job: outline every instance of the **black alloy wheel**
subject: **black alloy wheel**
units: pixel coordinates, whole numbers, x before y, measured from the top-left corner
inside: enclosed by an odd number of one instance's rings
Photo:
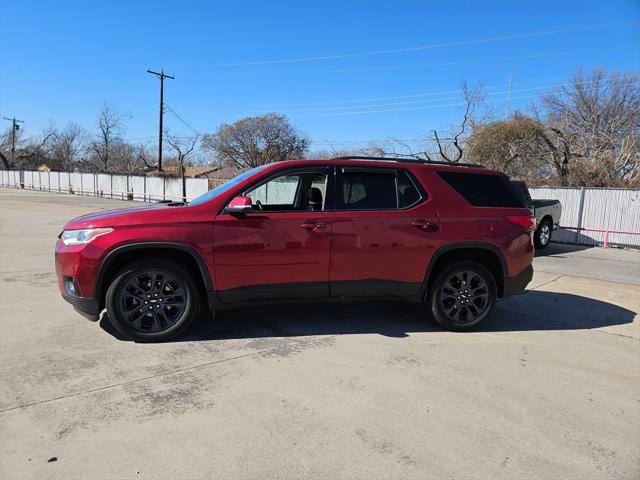
[[[192,322],[198,313],[200,294],[189,272],[177,263],[153,259],[143,259],[129,265],[120,272],[109,286],[106,297],[106,309],[112,324],[123,335],[134,340],[144,342],[156,342],[170,339],[185,330]]]
[[[472,322],[482,315],[489,305],[489,290],[487,284],[484,279],[472,271],[463,270],[453,272],[445,282],[440,291],[440,306],[449,319],[454,322],[461,323],[465,323]]]
[[[491,272],[481,264],[473,261],[461,261],[449,265],[437,274],[427,293],[427,300],[434,318],[445,328],[456,331],[465,331],[473,329],[483,322],[492,312],[495,307],[497,292],[496,282]]]
[[[133,329],[142,332],[159,332],[171,327],[178,321],[186,309],[186,296],[184,287],[180,282],[168,273],[160,271],[148,271],[135,275],[129,280],[121,291],[119,305],[120,313]]]

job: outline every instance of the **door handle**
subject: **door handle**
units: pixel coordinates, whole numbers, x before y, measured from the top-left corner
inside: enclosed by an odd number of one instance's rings
[[[324,223],[303,223],[299,226],[302,228],[315,231],[315,230],[320,229],[325,229],[327,225]]]
[[[438,225],[434,223],[426,221],[427,220],[416,220],[411,222],[411,225],[424,231],[429,232],[436,232],[438,229]]]

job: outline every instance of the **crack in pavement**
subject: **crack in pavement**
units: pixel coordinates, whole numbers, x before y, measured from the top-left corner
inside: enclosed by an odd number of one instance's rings
[[[638,283],[619,282],[615,282],[610,280],[606,280],[599,278],[581,275],[574,275],[563,273],[548,271],[537,269],[534,271],[545,273],[559,275],[562,277],[580,278],[592,280],[609,283],[614,284],[634,286],[639,286],[640,284]],[[546,282],[549,283],[551,282]],[[543,284],[544,285],[547,283]]]
[[[531,290],[536,290],[539,288],[554,282],[559,279],[563,277],[565,275],[559,274],[557,274],[558,276],[546,282],[536,286],[536,287],[531,288]],[[543,272],[546,273],[556,273],[554,272]]]
[[[0,410],[0,414],[4,414],[16,410],[43,404],[93,393],[125,386],[152,379],[171,375],[187,371],[210,366],[217,364],[252,356],[261,355],[269,352],[275,349],[265,349],[245,354],[195,365],[157,374],[118,383],[95,388],[51,398],[18,405]]]
[[[557,277],[552,279],[547,282],[542,283],[532,288],[526,289],[529,290],[536,290],[547,285],[548,285],[565,276],[558,273],[552,272],[543,272],[546,273],[553,273],[558,276]]]

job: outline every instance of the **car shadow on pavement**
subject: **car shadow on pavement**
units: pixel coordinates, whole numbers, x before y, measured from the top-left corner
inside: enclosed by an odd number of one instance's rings
[[[407,337],[412,333],[439,332],[443,330],[431,317],[422,305],[399,302],[370,301],[366,302],[320,302],[288,304],[284,303],[238,308],[219,312],[213,317],[204,313],[188,331],[172,341],[177,342],[253,338],[332,335],[374,334],[397,338]],[[487,332],[565,330],[588,329],[631,323],[635,316],[635,312],[610,303],[572,294],[538,291],[528,291],[523,294],[499,301],[496,312],[477,330]],[[100,322],[101,328],[117,338],[125,340],[111,325],[105,313]]]
[[[595,245],[571,244],[550,242],[546,248],[542,249],[536,249],[534,255],[535,257],[550,256],[564,258],[562,255],[568,253],[590,249],[595,248]]]

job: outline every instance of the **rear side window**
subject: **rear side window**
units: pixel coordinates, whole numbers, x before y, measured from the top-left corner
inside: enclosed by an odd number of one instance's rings
[[[339,210],[392,210],[409,208],[419,203],[427,197],[425,193],[414,178],[407,171],[400,169],[356,169],[344,168],[337,178],[338,182],[335,208]]]
[[[523,202],[515,192],[507,177],[502,175],[480,174],[457,172],[442,171],[438,173],[444,180],[470,203],[475,206],[488,207],[525,208],[525,206]]]
[[[366,210],[397,209],[396,182],[395,172],[391,171],[390,173],[364,172],[346,172],[341,175],[342,184],[338,191],[338,195],[337,208],[347,210]]]

